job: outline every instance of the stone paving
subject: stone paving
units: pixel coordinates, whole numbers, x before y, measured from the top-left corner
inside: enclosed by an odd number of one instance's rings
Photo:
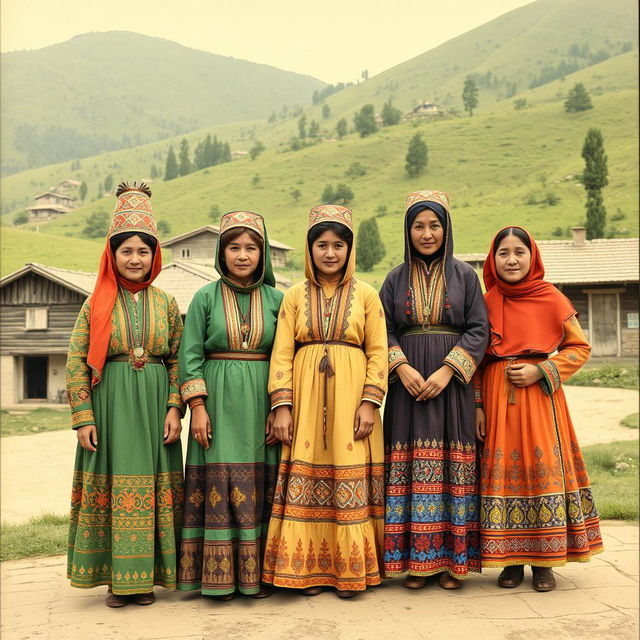
[[[3,640],[63,639],[192,640],[266,640],[287,638],[298,640],[383,640],[419,638],[494,640],[591,640],[595,638],[623,640],[638,639],[638,526],[607,520],[602,527],[606,550],[587,564],[572,563],[556,570],[558,590],[542,594],[532,590],[529,569],[522,585],[512,591],[496,587],[497,569],[470,577],[460,591],[443,591],[433,579],[422,591],[405,590],[400,579],[389,580],[350,601],[339,600],[330,589],[315,598],[280,589],[270,598],[261,601],[239,596],[229,602],[219,602],[195,593],[168,592],[156,587],[157,603],[147,608],[130,604],[119,610],[107,609],[103,602],[106,586],[86,591],[70,588],[65,577],[65,558],[59,557],[4,562],[1,567],[1,636]]]

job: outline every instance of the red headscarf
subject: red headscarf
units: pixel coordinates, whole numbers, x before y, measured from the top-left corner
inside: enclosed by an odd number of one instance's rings
[[[531,263],[529,271],[525,277],[517,283],[511,284],[501,279],[497,273],[495,259],[495,245],[497,234],[492,241],[490,250],[483,267],[483,277],[487,293],[484,297],[487,306],[491,330],[489,350],[499,356],[509,356],[530,353],[552,353],[563,340],[563,324],[576,312],[570,301],[552,284],[544,280],[544,268],[538,247],[530,233],[519,227],[513,227],[520,229],[528,236],[531,247]]]

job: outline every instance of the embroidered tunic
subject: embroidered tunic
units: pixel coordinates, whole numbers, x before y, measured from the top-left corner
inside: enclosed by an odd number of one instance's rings
[[[590,348],[574,315],[564,323],[564,337],[554,357],[494,358],[489,348],[487,359],[474,378],[477,406],[484,406],[486,418],[486,436],[481,464],[481,549],[483,566],[496,567],[523,564],[538,566],[560,566],[569,561],[585,562],[593,555],[602,551],[599,523],[587,472],[571,420],[561,383],[578,370],[589,358]],[[505,369],[509,362],[535,364],[544,375],[540,382],[518,389],[506,382]]]
[[[285,293],[280,313],[269,378],[272,408],[291,404],[294,429],[292,446],[283,445],[264,562],[264,581],[281,587],[302,588],[325,585],[344,590],[361,590],[381,582],[381,567],[384,501],[382,432],[379,414],[375,410],[375,426],[370,437],[354,441],[354,417],[362,401],[366,400],[380,406],[387,387],[386,334],[383,311],[376,291],[368,285],[347,275],[338,288],[307,280],[293,287]],[[334,376],[327,376],[318,369],[325,352],[324,339]]]
[[[164,422],[168,407],[183,409],[177,383],[177,354],[182,332],[182,321],[175,299],[158,288],[151,286],[137,294],[137,303],[130,292],[121,289],[113,307],[108,355],[100,383],[92,389],[90,368],[86,362],[89,344],[89,299],[84,303],[72,332],[66,369],[68,398],[71,406],[73,428],[94,424],[97,428],[97,452],[89,452],[77,446],[72,492],[67,574],[73,586],[85,588],[108,584],[116,594],[147,593],[156,583],[174,589],[176,582],[176,546],[182,522],[182,458],[180,441],[170,445],[163,445]],[[143,347],[148,361],[142,369],[133,370],[130,353],[139,345]],[[126,318],[132,319],[130,332]]]
[[[409,574],[423,577],[445,571],[456,578],[464,578],[468,571],[480,571],[479,505],[475,437],[475,414],[471,378],[485,351],[488,335],[488,323],[478,277],[470,266],[453,258],[453,243],[446,195],[438,192],[418,192],[409,196],[405,221],[405,261],[388,274],[380,293],[386,316],[389,347],[390,386],[385,408],[384,421],[386,477],[385,548],[385,575]],[[432,208],[440,220],[444,235],[442,247],[429,263],[420,257],[410,243],[410,231],[413,220],[424,208]],[[406,362],[426,379],[445,364],[453,370],[453,377],[442,392],[434,398],[417,402],[398,379],[396,368]]]
[[[214,434],[207,451],[189,435],[185,480],[185,516],[181,547],[179,590],[198,590],[207,595],[221,595],[237,590],[251,595],[259,591],[264,538],[270,514],[279,457],[279,447],[265,445],[265,424],[270,408],[267,384],[270,356],[282,293],[271,286],[263,285],[248,293],[235,292],[221,280],[205,286],[194,296],[188,311],[180,355],[181,390],[185,400],[204,396]],[[250,312],[250,330],[245,350],[241,330],[242,318]]]

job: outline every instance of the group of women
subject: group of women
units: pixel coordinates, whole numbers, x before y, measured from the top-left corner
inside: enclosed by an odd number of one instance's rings
[[[174,298],[152,285],[162,265],[148,187],[123,184],[116,189],[117,202],[94,292],[81,309],[71,338],[67,368],[67,390],[78,441],[72,496],[67,575],[75,587],[108,585],[107,606],[153,603],[153,585],[192,590],[227,601],[237,592],[257,598],[269,596],[274,585],[314,595],[331,586],[339,597],[350,598],[390,576],[405,574],[404,586],[418,590],[434,575],[443,589],[457,589],[469,573],[500,566],[499,586],[514,587],[523,581],[525,564],[532,565],[534,589],[547,592],[556,586],[551,567],[588,559],[602,550],[598,517],[561,385],[587,360],[590,351],[570,301],[546,280],[538,248],[528,231],[508,226],[494,237],[484,268],[485,296],[474,269],[453,257],[453,234],[447,194],[432,190],[409,194],[404,221],[404,262],[389,273],[379,293],[356,277],[352,213],[345,207],[325,204],[311,209],[305,245],[305,279],[282,294],[275,287],[265,220],[255,212],[235,211],[222,216],[215,263],[220,279],[205,286],[192,299],[184,326]],[[183,483],[180,420],[189,404],[191,423]]]

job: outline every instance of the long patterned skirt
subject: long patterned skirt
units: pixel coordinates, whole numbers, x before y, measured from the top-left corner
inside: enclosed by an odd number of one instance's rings
[[[167,372],[163,364],[149,364],[141,371],[134,371],[127,362],[108,362],[104,367],[102,380],[93,392],[92,400],[98,440],[97,451],[92,453],[77,446],[71,505],[67,575],[74,587],[87,588],[110,584],[114,593],[124,595],[150,592],[155,584],[171,589],[176,587],[176,548],[182,521],[183,486],[181,445],[179,441],[166,447],[163,443],[163,428],[167,411],[168,379]]]
[[[546,395],[538,383],[515,390],[515,404],[508,403],[508,391],[505,386],[505,362],[490,362],[483,371],[483,398],[486,414],[487,432],[481,465],[481,551],[483,567],[498,567],[523,564],[549,567],[562,565],[569,561],[587,562],[592,555],[603,551],[597,514],[584,461],[575,435],[562,387],[551,396]]]
[[[309,345],[299,350],[294,359],[294,389],[293,410],[294,432],[292,447],[283,446],[264,562],[263,580],[276,586],[302,589],[314,586],[329,586],[341,590],[361,591],[381,582],[381,559],[383,524],[383,454],[382,429],[377,409],[373,433],[367,438],[354,441],[354,416],[360,404],[366,373],[366,359],[361,349],[330,345],[330,358],[336,374],[327,379],[326,447],[323,438],[323,379],[317,368],[323,355],[322,345]]]
[[[386,477],[385,550],[385,575],[390,576],[407,572],[411,575],[424,576],[445,572],[461,580],[470,572],[480,572],[479,514],[475,433],[474,429],[475,411],[472,388],[453,379],[438,397],[417,403],[398,380],[390,385],[384,416]],[[400,345],[409,362],[425,379],[443,365],[442,361],[457,342],[459,336],[444,334],[406,335],[400,339]]]
[[[185,514],[181,545],[178,589],[183,590],[199,590],[206,595],[225,595],[237,590],[246,594],[255,594],[260,590],[261,563],[267,526],[270,516],[279,456],[279,446],[265,446],[265,422],[270,409],[267,391],[268,361],[206,360],[203,373],[208,393],[206,408],[212,422],[213,438],[207,451],[189,435],[185,481]]]

